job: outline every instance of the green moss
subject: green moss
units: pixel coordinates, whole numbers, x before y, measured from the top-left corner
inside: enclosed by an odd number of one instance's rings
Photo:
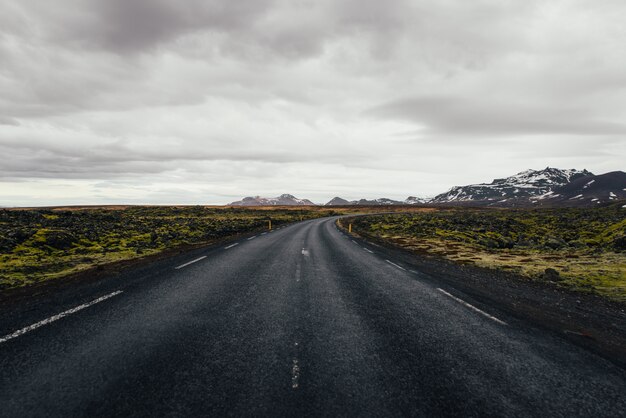
[[[97,265],[153,254],[185,244],[198,244],[207,243],[223,237],[265,228],[269,218],[275,226],[298,220],[326,216],[331,212],[323,210],[293,210],[281,209],[265,210],[241,208],[171,207],[131,207],[124,210],[91,209],[74,211],[24,210],[0,210],[0,289],[25,285],[56,278]]]
[[[476,264],[480,266],[518,272],[534,280],[547,280],[544,274],[546,269],[552,268],[559,272],[557,286],[564,286],[586,292],[594,292],[617,300],[626,301],[626,211],[616,204],[608,207],[585,209],[574,208],[514,210],[472,209],[450,209],[424,213],[372,215],[350,219],[356,233],[382,238],[418,252],[445,257],[458,262]]]

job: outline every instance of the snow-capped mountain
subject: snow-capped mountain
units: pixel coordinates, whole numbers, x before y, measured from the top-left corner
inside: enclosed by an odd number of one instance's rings
[[[379,198],[377,199],[369,200],[365,199],[361,199],[354,204],[359,205],[366,205],[370,206],[383,205],[399,205],[404,203],[402,202],[386,198]]]
[[[283,194],[277,197],[269,198],[257,196],[253,197],[245,197],[240,201],[236,201],[229,204],[231,206],[277,206],[316,205],[316,204],[307,199],[299,199],[292,195],[288,194]]]
[[[284,205],[288,206],[301,205],[317,205],[308,199],[299,199],[289,194],[284,194],[278,197],[270,198],[257,196],[251,197],[246,197],[239,201],[237,201],[227,204],[230,206],[279,206]],[[371,199],[373,200],[363,199],[349,201],[340,197],[335,197],[325,204],[325,206],[349,206],[354,205],[377,206],[393,205],[414,204],[421,204],[426,202],[423,199],[412,196],[403,201],[399,201],[386,198]]]
[[[622,171],[616,171],[600,175],[589,176],[577,179],[544,194],[530,199],[534,204],[554,206],[592,206],[604,203],[608,203],[626,198],[626,173]]]
[[[429,202],[429,199],[412,196],[410,196],[402,203],[409,205],[424,204]]]
[[[339,206],[354,205],[356,201],[349,201],[340,197],[335,197],[325,204],[325,206]]]
[[[349,201],[345,199],[339,197],[335,197],[325,204],[325,206],[336,206],[359,205],[371,206],[384,205],[396,205],[403,204],[403,202],[397,201],[391,199],[385,198],[380,198],[371,200],[365,199],[355,200]]]
[[[544,195],[575,180],[594,175],[587,170],[565,169],[565,170],[547,167],[543,170],[527,170],[506,178],[494,180],[490,183],[476,184],[454,187],[447,192],[439,195],[432,199],[429,203],[438,203],[494,205],[527,205],[531,198]]]
[[[506,178],[496,179],[489,183],[473,184],[465,186],[457,186],[431,199],[410,196],[403,201],[386,198],[351,200],[335,197],[325,204],[325,206],[349,206],[353,205],[372,206],[405,205],[460,205],[514,207],[543,206],[591,206],[626,199],[626,173],[619,171],[599,175],[595,175],[587,170],[547,168],[540,170],[527,170]],[[274,198],[259,197],[246,197],[240,201],[230,203],[231,206],[294,206],[317,205],[308,199],[299,199],[288,193]]]
[[[414,196],[410,196],[403,201],[400,201],[387,198],[381,198],[369,200],[367,199],[354,200],[350,201],[339,197],[335,197],[325,204],[325,206],[336,206],[359,205],[375,206],[394,205],[406,205],[423,204],[427,202],[427,199],[419,198]]]

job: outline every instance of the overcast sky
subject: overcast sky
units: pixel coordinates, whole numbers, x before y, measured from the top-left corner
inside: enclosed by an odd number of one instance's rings
[[[117,203],[152,203],[223,204],[248,195],[275,196],[287,192],[322,203],[337,195],[349,199],[385,197],[431,196],[457,185],[488,181],[530,168],[586,168],[597,173],[626,169],[626,3],[622,0],[486,1],[274,0],[0,0],[0,206]]]

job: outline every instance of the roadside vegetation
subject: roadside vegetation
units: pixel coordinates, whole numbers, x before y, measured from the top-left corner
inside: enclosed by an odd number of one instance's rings
[[[585,209],[576,208],[508,210],[504,209],[443,209],[435,211],[406,214],[371,215],[342,220],[343,227],[352,222],[354,232],[362,236],[386,241],[421,254],[442,257],[457,262],[515,272],[529,279],[548,282],[580,291],[596,293],[614,300],[626,302],[626,210],[620,203],[606,207]]]
[[[262,209],[211,207],[130,207],[75,209],[71,208],[18,210],[0,210],[0,290],[38,283],[109,263],[157,254],[166,250],[181,247],[208,244],[224,238],[267,228],[270,220],[274,226],[296,221],[331,215],[334,211],[305,208],[272,208]]]

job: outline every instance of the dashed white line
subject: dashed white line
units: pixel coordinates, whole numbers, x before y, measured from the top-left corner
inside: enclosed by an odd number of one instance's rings
[[[292,364],[292,389],[297,389],[299,386],[299,380],[300,370],[299,363],[298,359],[293,359]]]
[[[301,278],[301,266],[302,265],[298,264],[296,266],[296,271],[295,275],[296,279],[296,282],[299,282]]]
[[[369,249],[365,247],[361,247],[364,248],[362,249],[372,254],[375,253]]]
[[[351,240],[351,242],[357,245],[359,244],[354,240]]]
[[[248,241],[252,240],[256,238],[256,236],[251,236],[253,237],[247,238]]]
[[[34,330],[40,327],[51,323],[84,309],[122,293],[124,292],[120,290],[106,295],[84,304],[80,305],[68,310],[50,317],[31,325],[4,336],[0,338],[0,343],[3,343]]]
[[[265,232],[261,233],[261,235],[266,235],[267,233],[268,232]]]
[[[202,256],[198,258],[183,264],[176,267],[174,268],[176,269],[180,269],[185,267],[189,265],[197,262],[207,257],[208,256]]]
[[[309,256],[309,251],[305,248],[303,248],[302,251],[302,255],[307,256]]]
[[[226,247],[223,248],[225,249],[229,249],[234,247],[238,245],[238,243],[233,243],[235,244],[232,244]]]
[[[472,305],[459,298],[456,297],[451,294],[440,288],[436,289],[441,292],[447,296],[451,298],[465,306],[475,311],[496,322],[502,325],[507,325],[507,323],[491,315]]]
[[[384,260],[388,263],[394,266],[399,269],[404,270],[402,271],[406,271],[406,269],[394,263],[389,260]]]

